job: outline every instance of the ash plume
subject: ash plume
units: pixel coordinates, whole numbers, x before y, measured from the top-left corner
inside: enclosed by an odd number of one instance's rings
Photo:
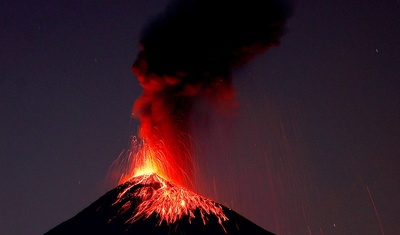
[[[188,125],[189,114],[194,100],[198,97],[205,97],[214,102],[230,102],[234,96],[231,74],[232,70],[242,65],[255,56],[264,52],[269,48],[279,44],[279,39],[283,35],[286,21],[290,15],[290,7],[287,2],[275,0],[179,0],[167,7],[166,11],[158,16],[143,30],[140,42],[140,50],[132,69],[144,90],[142,96],[138,98],[134,105],[132,114],[140,119],[139,138],[152,149],[160,150],[162,152],[154,162],[160,162],[166,177],[187,186],[191,177],[191,168],[190,145]],[[136,162],[136,168],[144,162]]]

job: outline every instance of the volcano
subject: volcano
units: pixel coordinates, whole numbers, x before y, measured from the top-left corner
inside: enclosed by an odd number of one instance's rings
[[[114,235],[176,235],[180,234],[195,235],[221,235],[225,234],[232,235],[269,235],[273,234],[258,226],[229,208],[171,182],[154,173],[153,174],[137,176],[111,190],[75,216],[50,230],[45,235],[79,234]]]

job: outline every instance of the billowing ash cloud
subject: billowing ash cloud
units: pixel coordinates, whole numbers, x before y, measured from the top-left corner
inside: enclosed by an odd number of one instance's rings
[[[290,9],[287,2],[272,0],[180,0],[167,7],[166,12],[160,15],[146,27],[142,33],[140,51],[132,68],[133,73],[137,76],[141,85],[144,89],[143,95],[135,102],[133,114],[141,120],[139,136],[148,145],[161,148],[165,155],[174,155],[163,167],[175,172],[166,173],[176,181],[190,176],[190,154],[187,147],[189,142],[188,137],[187,120],[194,98],[200,95],[210,97],[212,101],[230,100],[234,94],[231,84],[231,71],[272,46],[277,45],[284,31],[284,26],[290,14]]]

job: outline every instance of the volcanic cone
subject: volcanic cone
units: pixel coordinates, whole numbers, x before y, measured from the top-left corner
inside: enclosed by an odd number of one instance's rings
[[[50,230],[44,235],[67,234],[127,235],[176,235],[180,234],[201,235],[222,235],[226,234],[233,235],[242,235],[246,234],[259,235],[268,235],[272,234],[248,220],[229,208],[164,179],[156,174],[135,177],[110,191],[75,216]]]

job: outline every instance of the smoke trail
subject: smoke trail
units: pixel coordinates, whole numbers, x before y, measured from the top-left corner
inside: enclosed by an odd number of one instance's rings
[[[283,33],[285,23],[290,14],[289,5],[285,2],[274,0],[181,0],[168,7],[166,12],[160,15],[144,29],[140,43],[140,51],[132,67],[132,71],[137,77],[144,90],[142,96],[136,100],[132,114],[140,119],[139,136],[145,149],[151,149],[151,154],[141,154],[146,157],[136,157],[135,169],[139,168],[146,164],[156,165],[163,171],[163,175],[179,184],[188,185],[188,181],[191,177],[191,170],[190,143],[188,125],[188,118],[194,99],[200,96],[204,96],[216,102],[225,101],[230,101],[234,95],[232,84],[231,71],[249,60],[256,55],[262,53],[270,47],[278,44]]]

